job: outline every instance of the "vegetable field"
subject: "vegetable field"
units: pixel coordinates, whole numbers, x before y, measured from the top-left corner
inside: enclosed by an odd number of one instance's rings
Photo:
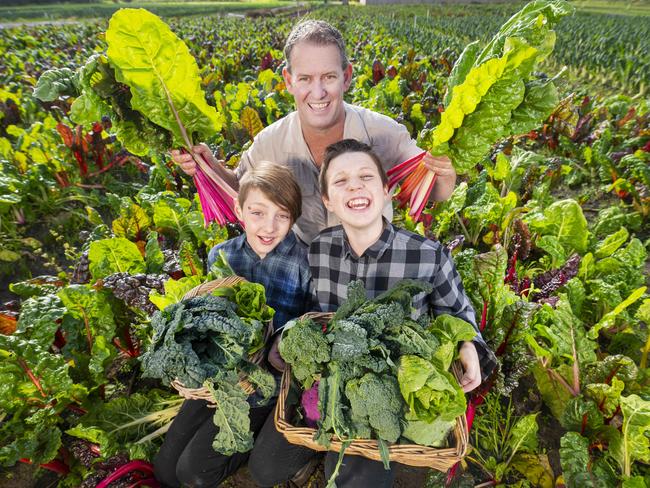
[[[488,156],[464,168],[453,195],[445,202],[425,205],[418,220],[395,200],[396,223],[444,243],[451,251],[477,315],[483,335],[498,358],[498,374],[467,398],[471,452],[451,473],[428,473],[428,486],[650,487],[650,259],[650,56],[647,49],[650,27],[643,4],[634,4],[634,15],[606,13],[597,5],[557,20],[555,50],[528,75],[533,86],[547,86],[551,78],[558,90],[539,98],[539,110],[551,113],[542,124],[495,137]],[[63,487],[95,487],[117,468],[135,460],[150,461],[179,405],[179,396],[156,378],[142,376],[142,359],[161,325],[151,322],[152,312],[176,304],[193,287],[214,277],[206,269],[208,249],[242,230],[233,225],[205,224],[193,181],[173,165],[161,139],[130,137],[114,112],[80,120],[79,113],[91,113],[62,77],[34,91],[40,76],[49,69],[79,69],[95,54],[107,52],[106,21],[0,29],[0,445],[1,476],[10,477],[19,463],[39,465]],[[342,31],[355,73],[345,100],[393,117],[426,145],[445,116],[447,82],[462,51],[473,40],[482,48],[522,4],[317,7],[308,16],[329,21]],[[215,17],[164,18],[195,59],[208,104],[215,107],[222,126],[204,141],[231,167],[258,132],[294,109],[281,75],[283,43],[296,17],[235,18]],[[151,475],[147,464],[139,462],[121,482],[103,486],[137,486]],[[108,93],[115,108],[128,93],[128,85]],[[90,70],[87,85],[98,81]]]

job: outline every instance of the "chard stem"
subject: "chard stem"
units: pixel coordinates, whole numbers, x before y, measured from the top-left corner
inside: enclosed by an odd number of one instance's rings
[[[42,387],[38,378],[34,374],[24,359],[18,358],[17,361],[21,368],[40,392],[43,398],[46,398],[47,396]]]
[[[642,350],[642,355],[640,363],[640,367],[642,370],[646,368],[647,364],[648,356],[650,352],[650,334],[647,339],[644,347]]]

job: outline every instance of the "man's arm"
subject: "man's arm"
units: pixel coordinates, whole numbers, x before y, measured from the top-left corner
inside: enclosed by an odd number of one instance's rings
[[[385,159],[384,163],[387,170],[395,165],[399,164],[419,154],[423,151],[412,137],[405,126],[388,117],[366,110],[360,112],[363,116],[366,129],[370,136],[372,146],[378,153],[381,159]],[[446,155],[434,156],[427,152],[423,160],[425,167],[437,174],[437,179],[429,198],[430,201],[443,201],[449,198],[453,192],[456,182],[456,174],[451,161]]]
[[[178,150],[171,150],[171,156],[175,163],[179,165],[184,172],[190,176],[194,176],[197,169],[197,164],[194,157],[202,157],[216,173],[220,177],[236,191],[239,187],[239,183],[234,171],[225,167],[222,161],[217,160],[208,146],[202,143],[193,147],[192,154],[186,152],[182,152]]]

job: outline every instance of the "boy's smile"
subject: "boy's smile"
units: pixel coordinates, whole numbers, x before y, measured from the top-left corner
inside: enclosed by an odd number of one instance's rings
[[[289,211],[279,206],[268,198],[262,191],[253,187],[248,193],[245,201],[237,204],[236,211],[245,228],[247,242],[256,254],[262,259],[276,247],[287,235],[291,228],[292,223]]]

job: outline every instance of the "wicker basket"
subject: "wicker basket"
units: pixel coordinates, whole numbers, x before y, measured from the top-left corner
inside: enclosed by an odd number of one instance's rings
[[[389,460],[412,466],[433,468],[445,472],[464,457],[468,451],[468,427],[465,415],[459,417],[453,430],[454,447],[446,448],[436,448],[412,444],[394,444],[389,446]],[[329,448],[323,446],[313,440],[317,429],[306,427],[295,427],[289,423],[289,407],[286,402],[291,382],[290,366],[288,364],[283,374],[280,392],[274,415],[276,429],[292,444],[301,445],[319,451],[332,451],[339,452],[342,447],[341,439],[333,438]],[[374,460],[381,461],[377,440],[353,440],[344,453],[358,455]],[[322,324],[327,323],[333,314],[309,313],[303,316]],[[453,364],[452,370],[458,380],[461,376],[461,371],[459,365]]]
[[[183,300],[205,295],[218,288],[231,287],[247,280],[238,276],[227,277],[207,282],[199,285],[189,291],[184,295]],[[209,390],[205,387],[197,388],[187,388],[178,380],[173,380],[170,385],[184,398],[190,400],[204,400],[209,403],[213,403],[213,397]],[[255,391],[254,387],[246,378],[245,374],[239,373],[239,384],[245,393],[249,395]],[[250,362],[259,365],[263,362],[265,354],[265,350],[263,347],[249,358]],[[265,325],[264,342],[265,344],[273,332],[272,321]]]

